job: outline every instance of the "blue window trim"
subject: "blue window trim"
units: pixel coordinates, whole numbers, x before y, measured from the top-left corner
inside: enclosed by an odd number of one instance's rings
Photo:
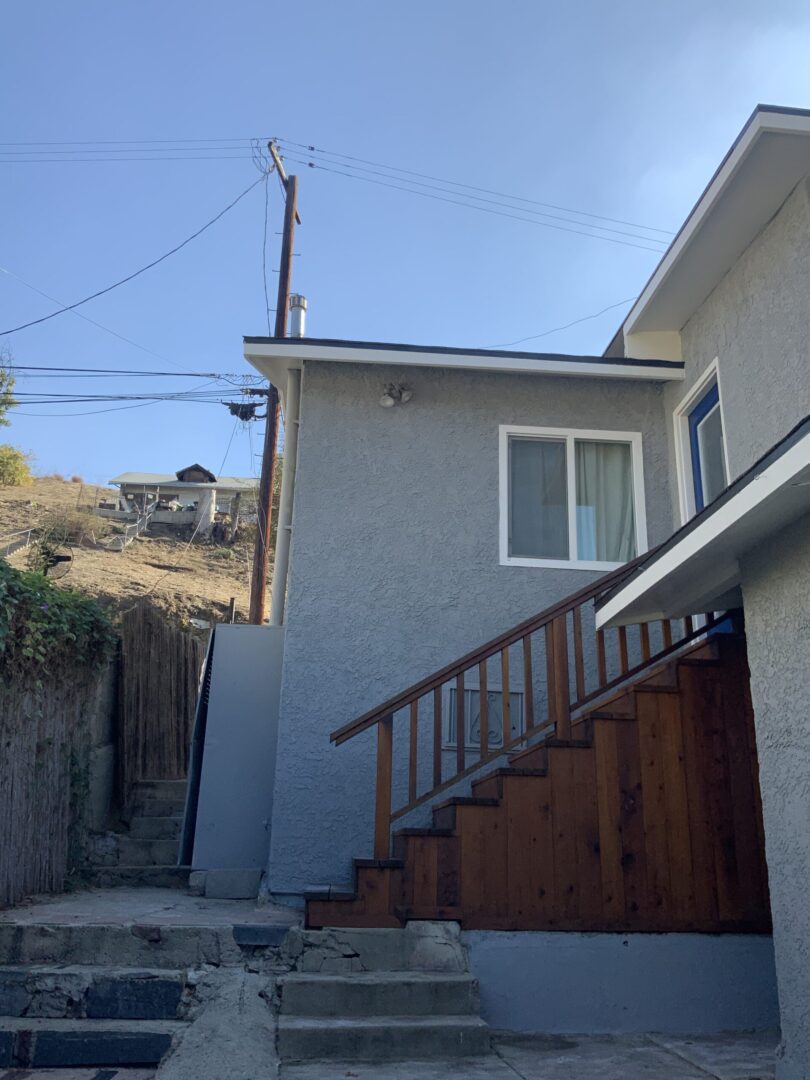
[[[708,390],[688,415],[689,434],[691,454],[691,462],[695,496],[695,507],[698,512],[705,508],[705,502],[700,463],[700,452],[698,438],[698,428],[700,424],[719,402],[719,389],[716,382]]]

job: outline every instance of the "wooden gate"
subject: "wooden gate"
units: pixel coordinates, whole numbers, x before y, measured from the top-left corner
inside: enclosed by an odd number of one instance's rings
[[[162,614],[146,601],[142,601],[122,617],[119,692],[118,765],[121,798],[126,802],[131,785],[141,780],[166,779],[183,779],[187,775],[191,739],[201,671],[205,655],[205,641],[168,623]]]

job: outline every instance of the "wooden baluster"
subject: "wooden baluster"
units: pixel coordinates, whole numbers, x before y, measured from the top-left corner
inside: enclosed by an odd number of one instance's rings
[[[684,635],[687,637],[693,633],[694,629],[694,625],[692,616],[688,616],[684,618]]]
[[[642,659],[646,662],[650,660],[651,653],[649,627],[648,623],[642,623],[640,626],[640,635]]]
[[[573,634],[575,665],[576,693],[577,701],[584,697],[586,692],[585,683],[583,651],[582,636],[582,627],[581,606],[576,606],[573,610]]]
[[[456,729],[457,773],[463,772],[466,767],[465,734],[465,700],[464,673],[457,675],[456,686]]]
[[[551,677],[549,683],[549,718],[554,724],[557,738],[566,740],[571,738],[569,677],[568,668],[568,649],[566,617],[564,614],[556,617],[550,627],[551,635],[547,637],[547,648],[550,643],[552,649],[551,662],[549,666]]]
[[[597,659],[597,663],[599,687],[605,686],[607,679],[606,654],[604,630],[599,628],[596,633]]]
[[[523,639],[524,697],[524,732],[530,731],[534,726],[534,705],[531,646],[531,635],[526,635]]]
[[[479,746],[481,759],[486,758],[489,752],[488,717],[488,694],[487,661],[483,660],[479,664]]]
[[[390,836],[392,780],[393,717],[390,713],[377,724],[377,760],[374,849],[374,858],[380,860],[388,859],[390,852]]]
[[[501,650],[501,680],[503,740],[502,746],[506,746],[511,740],[511,710],[509,664],[509,649],[507,647]]]
[[[417,783],[417,755],[418,733],[418,714],[419,704],[418,700],[411,703],[410,708],[410,736],[409,759],[409,780],[408,785],[409,799],[409,803],[413,803],[416,799]]]
[[[442,781],[442,689],[439,685],[433,692],[433,788],[440,787]]]
[[[664,647],[668,648],[672,646],[672,629],[670,619],[662,619],[662,635]]]
[[[620,670],[622,674],[626,673],[629,667],[628,656],[627,633],[625,626],[619,626],[618,631],[619,654],[620,660]]]

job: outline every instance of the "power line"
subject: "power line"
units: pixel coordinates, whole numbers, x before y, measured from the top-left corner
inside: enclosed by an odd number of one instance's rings
[[[656,238],[604,225],[593,224],[579,221],[543,211],[511,205],[499,199],[492,199],[479,195],[470,195],[462,197],[475,199],[481,202],[547,218],[568,224],[580,225],[584,228],[595,229],[652,243],[658,243],[664,245],[664,241]],[[417,180],[403,180],[403,182],[447,194],[463,194],[443,187]],[[393,177],[388,174],[358,166],[345,166],[348,168],[388,179],[404,179],[400,177]],[[313,167],[320,167],[315,163],[306,162]],[[504,198],[515,198],[510,195]],[[301,160],[290,158],[290,160]]]
[[[176,372],[154,371],[145,371],[133,369],[106,369],[60,366],[22,365],[14,363],[7,366],[13,371],[26,371],[64,373],[77,373],[75,377],[83,377],[83,374],[105,376],[129,375],[144,376],[189,377],[215,379],[243,379],[258,380],[261,376],[243,375],[228,375],[222,374],[190,371],[185,374],[180,374]]]
[[[386,169],[390,171],[419,177],[425,179],[470,190],[528,203],[579,215],[644,229],[648,231],[660,232],[670,236],[674,235],[674,231],[638,224],[640,223],[615,218],[515,195],[447,179],[361,158],[320,149],[313,146],[280,138],[276,140],[279,144],[297,147],[326,157],[338,158]]]
[[[660,248],[655,248],[612,237],[553,224],[533,218],[528,218],[468,202],[398,185],[332,168],[316,163],[294,158],[287,159],[313,168],[369,183],[391,188],[418,196],[477,210],[481,212],[503,217],[543,227],[587,237],[651,252],[660,256],[664,251]],[[651,244],[661,242],[648,238]]]
[[[80,306],[109,292],[118,287],[132,280],[165,260],[183,248],[199,236],[219,220],[255,187],[264,180],[262,176],[256,180],[213,218],[179,244],[145,266],[114,283],[70,305],[65,306],[47,315],[12,328],[8,330],[0,331],[0,336],[14,333],[26,328],[43,323],[67,311],[71,311]]]
[[[524,342],[548,336],[569,328],[580,323],[594,319],[609,311],[622,306],[635,300],[637,297],[632,297],[608,306],[595,313],[581,317],[561,326],[549,329],[540,333],[502,344],[489,346],[485,346],[486,349],[505,349]]]

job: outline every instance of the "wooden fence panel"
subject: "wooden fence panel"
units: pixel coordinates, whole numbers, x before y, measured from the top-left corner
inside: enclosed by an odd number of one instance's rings
[[[158,611],[143,601],[122,616],[119,694],[118,762],[121,797],[126,801],[131,785],[141,780],[166,779],[183,779],[187,775],[190,747],[201,672],[205,654],[205,641],[170,624]]]

